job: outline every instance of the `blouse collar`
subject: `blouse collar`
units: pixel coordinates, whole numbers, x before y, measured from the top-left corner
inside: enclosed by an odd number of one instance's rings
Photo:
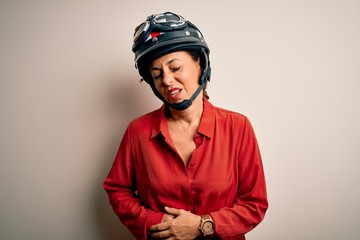
[[[204,105],[203,112],[201,118],[199,127],[197,132],[211,139],[214,134],[215,115],[214,106],[205,98],[203,98],[203,107]],[[150,139],[154,138],[155,137],[161,133],[165,139],[169,138],[168,126],[167,123],[165,110],[166,112],[166,107],[167,106],[163,105],[158,110],[154,112],[152,119],[153,124]]]

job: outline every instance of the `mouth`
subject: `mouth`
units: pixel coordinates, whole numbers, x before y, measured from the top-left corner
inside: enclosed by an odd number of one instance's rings
[[[168,93],[170,97],[170,98],[175,99],[179,96],[182,90],[183,89],[178,88],[175,88],[168,90]]]

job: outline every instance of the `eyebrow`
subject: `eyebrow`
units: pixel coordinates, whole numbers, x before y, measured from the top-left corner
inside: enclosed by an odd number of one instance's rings
[[[170,60],[165,64],[168,65],[169,65],[176,60],[180,60],[176,58],[174,58]],[[154,67],[150,67],[150,71],[155,70],[159,70],[161,69],[155,66]]]

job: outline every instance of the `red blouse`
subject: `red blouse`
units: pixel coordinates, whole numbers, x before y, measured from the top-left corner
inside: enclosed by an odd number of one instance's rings
[[[204,109],[199,128],[194,139],[196,147],[187,167],[177,152],[171,140],[165,115],[166,107],[164,106],[157,110],[142,116],[132,121],[125,132],[112,167],[104,183],[104,187],[108,194],[110,203],[114,211],[123,223],[137,239],[146,239],[149,233],[150,226],[161,222],[164,212],[164,206],[184,209],[198,215],[210,214],[214,221],[215,233],[220,239],[245,239],[244,235],[262,221],[268,206],[265,181],[261,157],[255,135],[249,120],[241,114],[215,107],[204,98]]]

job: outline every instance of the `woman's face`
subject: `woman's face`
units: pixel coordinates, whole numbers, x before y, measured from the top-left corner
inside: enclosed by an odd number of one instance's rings
[[[167,102],[172,103],[179,103],[185,100],[190,98],[195,92],[199,86],[199,78],[201,73],[200,60],[195,61],[190,54],[185,51],[177,51],[163,56],[153,61],[150,65],[150,72],[157,90],[163,97]]]

